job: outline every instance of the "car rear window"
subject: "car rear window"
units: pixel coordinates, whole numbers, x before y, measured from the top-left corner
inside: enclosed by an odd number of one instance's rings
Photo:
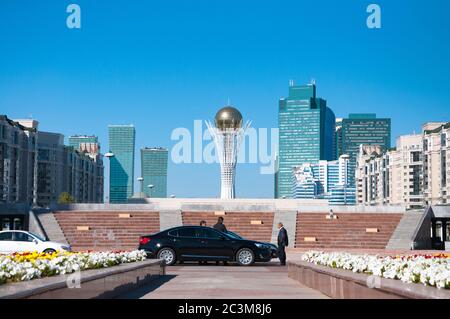
[[[10,232],[6,232],[4,233],[0,233],[0,241],[12,241],[12,233]]]

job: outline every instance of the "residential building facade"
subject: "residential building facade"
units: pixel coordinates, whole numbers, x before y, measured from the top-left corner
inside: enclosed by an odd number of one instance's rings
[[[99,203],[103,202],[104,171],[103,162],[100,154],[94,155],[90,155],[79,151],[70,146],[64,145],[64,136],[58,133],[42,132],[38,132],[38,172],[37,195],[37,205],[43,207],[47,207],[57,202],[61,193],[66,192],[70,194],[76,203]]]
[[[424,200],[426,205],[448,205],[450,201],[450,122],[448,123],[429,123],[423,126],[423,168],[424,190]]]
[[[109,151],[115,155],[110,158],[110,182],[109,199],[110,203],[125,203],[134,195],[134,169],[135,147],[135,127],[132,125],[109,125]]]
[[[370,205],[399,205],[404,206],[409,209],[420,208],[424,206],[423,187],[423,173],[422,135],[410,135],[400,136],[397,140],[397,148],[384,151],[382,146],[372,145],[361,145],[358,160],[358,164],[356,172],[357,198],[359,204]]]
[[[35,203],[36,193],[35,194],[37,178],[37,138],[36,134],[39,122],[31,120],[26,120],[30,127],[23,126],[19,121],[11,120],[5,115],[0,115],[0,202],[5,203],[22,203],[31,204]]]
[[[306,163],[316,163],[321,160],[334,160],[336,155],[335,146],[335,116],[332,110],[327,107],[325,100],[317,97],[316,92],[316,85],[312,84],[296,86],[292,82],[289,88],[289,97],[280,99],[279,104],[278,124],[279,130],[279,145],[277,167],[277,171],[275,175],[275,198],[292,198],[292,169],[296,166]]]
[[[148,197],[153,198],[163,198],[167,197],[167,178],[168,156],[168,150],[164,148],[141,148],[141,170],[143,179],[144,192]],[[151,185],[154,187],[149,187]]]

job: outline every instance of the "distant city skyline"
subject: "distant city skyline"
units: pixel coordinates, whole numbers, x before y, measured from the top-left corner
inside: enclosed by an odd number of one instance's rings
[[[243,2],[234,0],[213,2],[204,0],[171,3],[139,1],[129,2],[117,0],[105,6],[100,2],[77,0],[82,10],[82,29],[72,31],[66,27],[66,3],[5,0],[0,3],[0,113],[14,119],[32,117],[40,121],[40,130],[64,134],[66,139],[71,135],[97,135],[104,154],[108,149],[108,124],[134,124],[136,131],[136,147],[159,146],[171,149],[176,142],[169,139],[174,128],[183,127],[193,130],[193,121],[211,119],[217,109],[227,104],[228,98],[256,128],[277,128],[278,99],[286,95],[286,87],[291,79],[300,84],[309,83],[314,77],[318,88],[317,95],[323,97],[338,118],[345,118],[350,113],[376,113],[378,117],[392,119],[391,145],[401,135],[420,131],[425,122],[448,122],[450,118],[450,41],[449,0],[435,0],[432,5],[417,0],[405,1],[377,0],[382,9],[382,29],[372,31],[366,27],[367,3],[352,1],[337,2],[333,0],[272,2],[251,0]],[[220,190],[220,182],[217,178],[218,164],[174,164],[168,159],[168,193],[181,197],[216,197]],[[242,164],[237,167],[236,185],[237,197],[273,197],[273,176],[261,174],[259,164]],[[140,167],[139,156],[135,156],[135,167]]]

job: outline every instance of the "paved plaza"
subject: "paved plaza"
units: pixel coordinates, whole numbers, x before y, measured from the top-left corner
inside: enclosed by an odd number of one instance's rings
[[[125,295],[121,298],[166,299],[191,299],[195,298],[208,299],[262,299],[266,298],[281,299],[323,299],[328,297],[315,290],[306,287],[287,277],[287,267],[281,267],[275,262],[256,264],[250,267],[245,267],[232,264],[225,266],[216,266],[213,262],[206,265],[200,265],[196,263],[179,264],[166,268],[167,274],[157,281]]]

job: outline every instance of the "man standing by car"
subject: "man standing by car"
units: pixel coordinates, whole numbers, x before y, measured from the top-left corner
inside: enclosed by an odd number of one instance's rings
[[[221,232],[226,233],[227,233],[227,230],[224,224],[223,225],[224,218],[222,217],[218,217],[218,222],[212,227],[215,229]]]
[[[285,267],[286,263],[286,254],[285,249],[288,245],[288,235],[286,230],[281,222],[279,222],[278,225],[279,232],[278,237],[278,256],[280,260],[280,265]]]

